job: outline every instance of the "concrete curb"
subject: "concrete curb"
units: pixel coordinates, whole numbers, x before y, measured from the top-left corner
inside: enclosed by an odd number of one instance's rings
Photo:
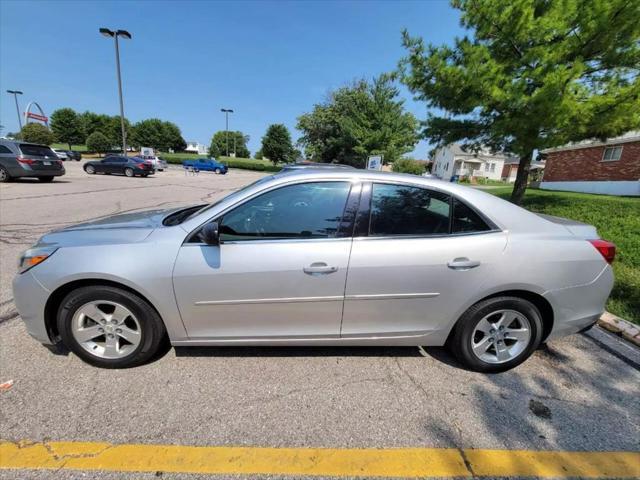
[[[598,321],[598,325],[605,329],[622,337],[626,340],[640,347],[640,326],[634,324],[628,321],[614,315],[605,311]]]

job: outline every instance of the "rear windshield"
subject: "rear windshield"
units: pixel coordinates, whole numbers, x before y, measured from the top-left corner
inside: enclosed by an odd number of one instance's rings
[[[41,145],[25,144],[20,144],[19,147],[20,151],[25,155],[30,156],[45,156],[52,157],[56,158],[56,156],[52,150],[49,147]]]

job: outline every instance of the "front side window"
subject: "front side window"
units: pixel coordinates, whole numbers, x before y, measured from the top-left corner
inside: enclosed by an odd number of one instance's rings
[[[432,235],[449,234],[450,197],[446,194],[421,188],[401,185],[379,184],[373,184],[369,234],[373,236],[400,235]]]
[[[620,160],[623,146],[617,146],[615,147],[607,147],[605,148],[603,157],[603,161],[615,161]]]
[[[350,182],[317,182],[285,186],[263,194],[246,202],[224,215],[218,222],[221,241],[240,241],[264,239],[313,239],[334,237],[338,231],[350,188]]]

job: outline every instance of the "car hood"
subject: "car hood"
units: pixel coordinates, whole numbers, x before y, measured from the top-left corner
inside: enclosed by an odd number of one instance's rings
[[[69,246],[91,245],[125,243],[134,243],[143,241],[157,228],[162,225],[162,221],[167,215],[184,207],[171,209],[159,209],[121,214],[98,219],[57,230],[45,235],[39,240],[38,245],[43,246],[54,246],[58,247]]]

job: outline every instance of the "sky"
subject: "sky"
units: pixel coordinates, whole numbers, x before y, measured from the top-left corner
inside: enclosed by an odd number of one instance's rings
[[[13,97],[6,93],[7,89],[24,91],[19,99],[22,112],[30,101],[37,101],[48,115],[58,108],[69,107],[79,112],[87,110],[112,115],[119,114],[113,40],[100,36],[98,28],[125,29],[133,35],[132,40],[121,40],[120,49],[125,115],[132,123],[147,118],[159,118],[177,123],[185,140],[209,144],[212,134],[225,128],[223,108],[233,108],[229,128],[250,135],[249,150],[256,151],[269,124],[284,123],[290,130],[295,141],[301,134],[295,129],[296,118],[324,99],[328,92],[360,78],[371,78],[394,69],[405,52],[401,45],[401,32],[404,28],[434,44],[450,43],[463,33],[459,24],[459,13],[445,1],[203,1],[26,1],[0,0],[0,124],[4,126],[3,134],[19,130]],[[410,93],[402,87],[401,92],[407,108],[420,119],[426,118],[427,108],[424,102],[414,101]],[[426,158],[429,148],[423,140],[412,154],[418,158]]]

